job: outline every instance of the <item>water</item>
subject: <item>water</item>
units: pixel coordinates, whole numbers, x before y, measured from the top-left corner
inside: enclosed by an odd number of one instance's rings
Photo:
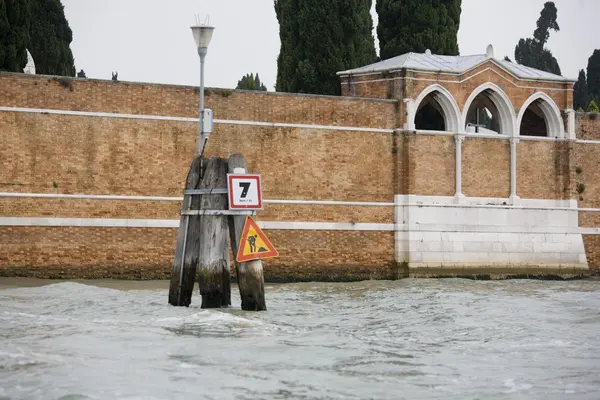
[[[190,308],[175,308],[167,305],[168,282],[67,282],[38,285],[37,281],[0,279],[0,400],[13,399],[429,399],[600,399],[600,281],[556,282],[526,281],[478,282],[463,280],[412,280],[342,284],[309,284],[267,285],[267,313],[242,313],[236,291],[233,309],[201,310],[197,293]]]

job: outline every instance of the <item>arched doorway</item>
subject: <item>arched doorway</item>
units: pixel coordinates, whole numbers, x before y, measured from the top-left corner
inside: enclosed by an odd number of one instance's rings
[[[467,133],[493,134],[500,134],[514,137],[516,116],[511,102],[507,95],[496,85],[491,83],[487,83],[479,87],[471,93],[465,104],[462,117],[462,122]]]
[[[433,94],[429,94],[425,98],[419,105],[415,117],[415,127],[417,130],[446,131],[446,126],[445,119],[443,111],[439,103],[434,98]]]
[[[519,135],[523,136],[540,137],[553,137],[560,138],[564,137],[564,126],[559,109],[551,98],[547,95],[543,93],[536,93],[527,100],[522,108],[518,119]]]
[[[416,107],[413,114],[414,128],[418,130],[440,131],[459,132],[460,120],[460,112],[456,102],[448,90],[438,84],[434,84],[423,90],[414,103]]]

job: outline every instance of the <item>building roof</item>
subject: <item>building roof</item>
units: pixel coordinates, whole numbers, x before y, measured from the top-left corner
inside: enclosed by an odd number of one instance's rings
[[[490,59],[508,72],[520,79],[568,82],[576,82],[576,80],[570,79],[554,74],[504,60],[498,60],[493,57],[493,48],[489,45],[487,54],[483,54],[466,56],[456,56],[434,55],[429,52],[423,53],[408,53],[369,65],[345,71],[338,72],[339,76],[354,75],[359,75],[406,69],[430,72],[440,72],[457,74],[461,74],[482,64]]]

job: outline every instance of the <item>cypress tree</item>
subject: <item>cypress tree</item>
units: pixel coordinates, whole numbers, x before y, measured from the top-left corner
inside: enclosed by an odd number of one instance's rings
[[[236,89],[247,90],[263,91],[267,91],[266,87],[260,80],[258,73],[257,72],[256,76],[252,73],[244,75],[240,81],[239,79]]]
[[[434,54],[449,55],[459,55],[457,36],[460,24],[461,6],[461,0],[377,0],[376,8],[379,18],[379,24],[377,30],[380,47],[380,59],[386,59],[410,52],[422,53],[429,48]]]
[[[534,68],[559,75],[561,75],[560,67],[557,60],[545,46],[550,36],[550,30],[559,31],[560,29],[557,21],[558,13],[555,3],[551,1],[545,3],[543,8],[537,21],[537,27],[532,38],[520,39],[515,49],[515,59],[517,63]]]
[[[32,17],[30,31],[30,42],[29,49],[35,62],[36,68],[36,73],[41,74],[65,76],[76,76],[73,56],[70,47],[72,40],[72,32],[66,19],[64,12],[64,8],[60,0],[34,0],[32,4]]]
[[[377,61],[372,33],[373,24],[370,14],[372,0],[275,0],[275,10],[280,26],[281,50],[277,60],[278,68],[276,90],[284,92],[291,92],[340,95],[341,89],[336,72],[365,65]]]
[[[579,73],[578,81],[574,84],[574,93],[573,100],[575,109],[583,108],[586,106],[588,99],[588,89],[585,70],[581,69]]]
[[[30,0],[0,0],[0,70],[15,72],[22,72],[27,62],[27,53],[26,51],[29,40],[30,10]]]
[[[587,73],[587,86],[589,97],[596,100],[596,102],[600,102],[600,49],[596,49],[588,60]]]

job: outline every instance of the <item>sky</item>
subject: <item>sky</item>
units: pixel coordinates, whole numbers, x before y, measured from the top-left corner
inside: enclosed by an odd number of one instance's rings
[[[72,49],[77,70],[84,70],[88,78],[111,79],[111,72],[118,71],[119,80],[197,86],[199,82],[199,60],[190,28],[195,22],[197,14],[203,21],[208,14],[215,30],[206,60],[205,79],[207,87],[234,88],[241,77],[249,72],[258,73],[270,92],[274,90],[277,70],[276,60],[280,50],[279,27],[272,0],[109,0],[62,0],[73,35]],[[461,22],[458,38],[461,55],[484,54],[489,43],[495,48],[495,57],[500,59],[507,55],[514,60],[514,47],[520,38],[531,37],[545,0],[462,0]],[[600,0],[555,0],[558,11],[559,32],[552,32],[547,46],[558,60],[564,76],[577,79],[579,69],[585,69],[593,50],[600,47],[600,36],[594,33],[600,9]],[[373,8],[374,25],[377,26],[377,16]]]

